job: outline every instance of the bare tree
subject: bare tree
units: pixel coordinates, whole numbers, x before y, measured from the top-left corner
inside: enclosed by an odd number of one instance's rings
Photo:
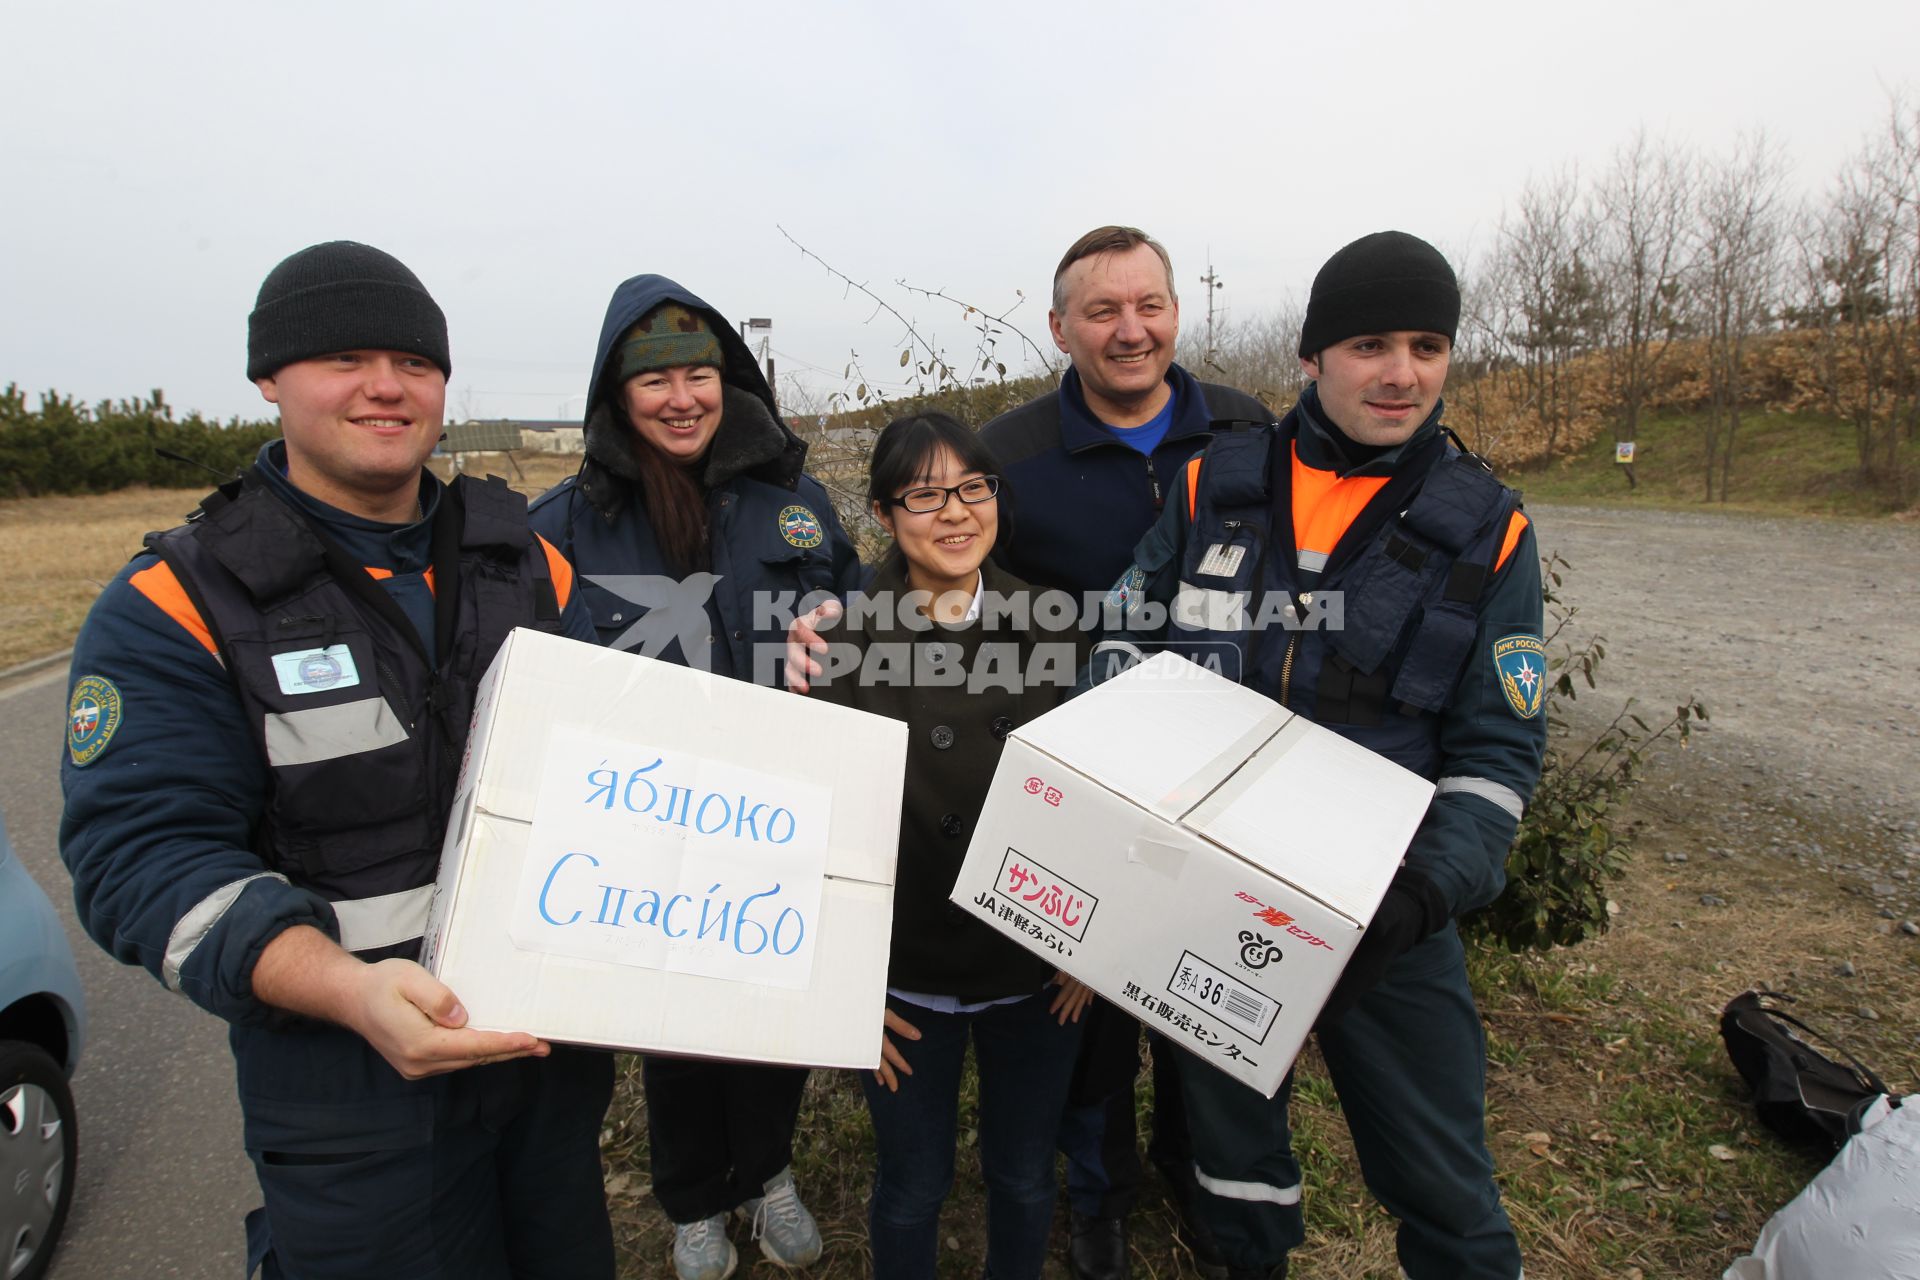
[[[1178,359],[1205,378],[1236,387],[1254,395],[1276,413],[1284,412],[1297,398],[1306,381],[1298,360],[1298,346],[1304,315],[1301,305],[1292,300],[1273,310],[1247,319],[1216,325],[1209,353],[1203,333],[1196,331],[1182,336]]]
[[[1706,352],[1707,410],[1698,420],[1703,446],[1704,501],[1728,500],[1734,449],[1747,392],[1746,363],[1751,338],[1769,322],[1777,305],[1782,278],[1785,220],[1783,191],[1787,168],[1782,150],[1762,132],[1743,137],[1731,152],[1704,165],[1699,195],[1700,238],[1694,287],[1691,291]]]
[[[1590,204],[1596,218],[1595,261],[1604,313],[1606,363],[1616,442],[1634,442],[1659,369],[1683,325],[1682,290],[1694,254],[1693,191],[1688,154],[1675,144],[1651,139],[1643,128],[1619,151],[1592,193]],[[1630,487],[1634,482],[1632,465],[1623,468]]]
[[[1515,439],[1524,436],[1526,423],[1536,415],[1537,405],[1528,391],[1524,354],[1514,343],[1520,329],[1515,263],[1496,246],[1495,251],[1478,255],[1460,254],[1461,315],[1452,353],[1448,421],[1481,456],[1516,456]]]
[[[1899,443],[1920,429],[1920,251],[1920,109],[1896,97],[1886,127],[1843,165],[1825,206],[1807,214],[1796,237],[1801,299],[1793,318],[1814,331],[1819,385],[1831,411],[1853,425],[1862,477],[1905,496],[1909,481],[1900,464]]]
[[[1548,177],[1529,181],[1512,212],[1502,216],[1497,243],[1509,300],[1504,323],[1526,380],[1526,398],[1542,428],[1541,460],[1549,459],[1574,422],[1579,402],[1571,367],[1576,358],[1600,341],[1603,317],[1599,287],[1590,268],[1596,229],[1591,210],[1583,206],[1577,170],[1563,169]]]

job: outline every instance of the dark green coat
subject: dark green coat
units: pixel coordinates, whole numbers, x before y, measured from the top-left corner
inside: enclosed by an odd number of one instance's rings
[[[1022,629],[990,616],[956,627],[928,623],[924,631],[903,626],[892,606],[880,617],[863,616],[856,598],[844,622],[825,634],[832,646],[826,671],[840,673],[815,683],[816,697],[906,722],[909,730],[888,983],[891,987],[976,1002],[1037,991],[1054,974],[1054,967],[970,916],[948,901],[1009,732],[1056,706],[1071,689],[1076,633],[1048,633],[1030,623]],[[1039,644],[1064,645],[1056,659],[1063,680],[1036,685],[1011,678],[1030,671]],[[984,591],[1009,600],[1033,589],[988,563],[983,566]],[[897,602],[908,590],[901,567],[883,568],[865,596]],[[912,677],[929,664],[959,665],[973,680],[945,687]],[[870,678],[889,668],[895,679],[881,684]]]

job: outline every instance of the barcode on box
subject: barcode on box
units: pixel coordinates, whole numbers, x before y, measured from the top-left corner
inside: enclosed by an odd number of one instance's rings
[[[1261,1043],[1269,1032],[1281,1008],[1281,1003],[1241,979],[1188,951],[1184,951],[1167,987],[1169,993],[1207,1016],[1234,1027]]]

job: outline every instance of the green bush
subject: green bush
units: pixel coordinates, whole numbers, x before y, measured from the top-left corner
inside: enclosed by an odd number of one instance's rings
[[[1550,734],[1542,776],[1507,859],[1507,888],[1495,902],[1462,921],[1468,932],[1515,951],[1570,945],[1607,930],[1609,921],[1607,885],[1625,874],[1632,832],[1620,819],[1620,810],[1639,781],[1654,743],[1670,736],[1684,748],[1695,724],[1709,718],[1705,705],[1690,697],[1656,728],[1634,711],[1631,699],[1600,733],[1586,741],[1569,741],[1566,708],[1576,698],[1579,684],[1595,689],[1597,672],[1605,656],[1604,639],[1596,636],[1579,649],[1565,643],[1549,661],[1549,671],[1559,673],[1549,686],[1544,708]],[[1546,641],[1554,645],[1576,611],[1561,605],[1557,591],[1568,562],[1552,554],[1543,558],[1544,593],[1551,626]]]
[[[0,496],[27,497],[54,494],[103,493],[135,485],[179,488],[213,484],[213,477],[197,467],[164,458],[155,451],[161,448],[189,458],[223,477],[235,474],[251,460],[261,444],[280,435],[277,422],[211,421],[195,413],[178,420],[158,389],[146,400],[103,401],[91,407],[54,392],[41,394],[37,408],[29,408],[26,395],[13,383],[0,392]]]

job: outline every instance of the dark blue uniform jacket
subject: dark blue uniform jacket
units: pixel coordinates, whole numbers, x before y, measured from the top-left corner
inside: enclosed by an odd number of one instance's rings
[[[1160,644],[1200,661],[1226,655],[1233,678],[1437,783],[1437,793],[1405,860],[1436,886],[1453,916],[1491,901],[1504,886],[1505,857],[1541,772],[1545,741],[1542,583],[1534,533],[1511,493],[1442,436],[1439,409],[1406,443],[1355,466],[1315,413],[1312,387],[1279,426],[1236,438],[1217,436],[1139,547],[1108,598],[1141,622],[1103,638],[1094,676],[1112,650]],[[1372,492],[1328,547],[1295,546],[1297,529],[1312,527],[1312,511],[1294,509],[1298,500],[1318,505]],[[1220,621],[1235,594],[1247,605],[1247,621]],[[1145,600],[1169,607],[1162,618],[1140,608]],[[1241,458],[1255,469],[1228,474]],[[1481,499],[1476,516],[1455,517]]]
[[[1042,588],[1057,588],[1076,593],[1104,592],[1126,566],[1132,546],[1154,522],[1182,465],[1205,445],[1216,420],[1246,419],[1270,423],[1274,416],[1255,398],[1227,386],[1201,382],[1176,363],[1167,374],[1174,398],[1173,422],[1149,458],[1120,441],[1088,411],[1077,371],[1069,369],[1058,390],[1001,415],[982,427],[981,436],[999,459],[1004,483],[1002,531],[994,559],[1016,576]]]
[[[253,846],[268,800],[269,774],[204,622],[168,567],[150,553],[137,556],[101,593],[76,641],[71,670],[71,720],[61,769],[65,799],[60,850],[73,876],[78,919],[93,939],[123,963],[137,963],[212,1013],[237,1023],[271,1022],[281,1016],[253,998],[250,975],[259,954],[284,928],[306,923],[337,936],[332,913],[320,895],[272,870]],[[315,518],[338,545],[371,569],[431,643],[431,597],[424,578],[431,561],[431,529],[443,486],[429,474],[422,479],[423,520],[404,526],[380,525],[325,506],[294,489],[286,478],[281,443],[263,446],[254,472],[275,494]],[[570,585],[571,573],[553,549],[546,549],[566,635],[591,641],[591,623]]]

